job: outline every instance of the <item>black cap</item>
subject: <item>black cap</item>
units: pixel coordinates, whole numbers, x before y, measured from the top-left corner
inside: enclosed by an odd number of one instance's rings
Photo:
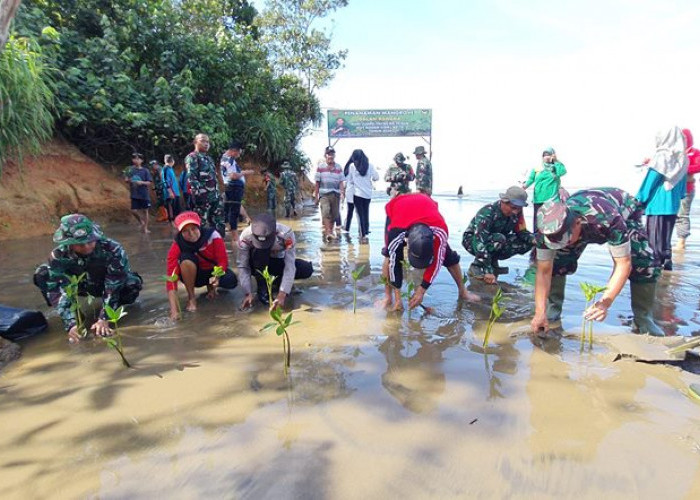
[[[144,157],[141,153],[135,152],[133,153],[132,154],[132,158],[139,158],[143,160],[144,158]]]
[[[252,237],[252,242],[254,247],[260,249],[268,249],[272,247],[274,243],[276,234],[276,220],[271,214],[263,213],[253,217],[251,225]]]
[[[432,230],[426,225],[421,223],[411,226],[408,231],[407,236],[408,258],[411,265],[417,269],[426,269],[432,262],[434,257],[433,246],[433,242],[434,236]]]
[[[243,144],[238,141],[234,140],[230,142],[228,146],[228,149],[232,149],[241,150],[243,149]]]
[[[325,148],[325,154],[327,154],[331,153],[335,154],[335,149],[331,146],[329,146]]]

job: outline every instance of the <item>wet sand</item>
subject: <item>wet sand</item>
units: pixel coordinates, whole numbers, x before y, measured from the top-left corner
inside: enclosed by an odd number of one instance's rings
[[[196,498],[425,498],[472,497],[697,498],[700,494],[700,404],[688,396],[688,384],[700,382],[699,376],[675,367],[614,360],[619,351],[648,359],[667,358],[666,346],[680,343],[678,337],[653,339],[628,333],[629,289],[616,302],[606,324],[596,324],[594,350],[579,352],[580,311],[578,279],[604,283],[610,271],[606,249],[592,248],[586,251],[579,275],[568,284],[562,339],[531,339],[526,332],[532,305],[529,290],[517,280],[527,266],[524,257],[508,261],[512,273],[504,278],[508,308],[485,353],[481,347],[492,290],[479,285],[472,288],[485,297],[481,305],[458,302],[448,273],[444,269],[424,300],[435,313],[378,311],[373,304],[383,294],[379,279],[383,202],[372,202],[372,233],[369,245],[359,245],[354,237],[327,245],[321,244],[318,215],[312,208],[294,224],[299,240],[299,256],[314,261],[314,277],[298,284],[290,305],[300,323],[291,328],[292,364],[288,378],[283,374],[282,340],[273,333],[257,331],[268,321],[265,309],[239,313],[240,290],[222,294],[214,301],[200,300],[200,310],[173,327],[168,325],[164,285],[159,280],[171,236],[161,224],[146,238],[129,225],[105,227],[107,234],[124,243],[134,267],[147,283],[138,305],[131,307],[122,325],[126,354],[135,369],[123,369],[115,353],[98,340],[68,346],[57,318],[50,316],[50,333],[22,342],[24,357],[0,374],[0,401],[5,431],[0,436],[1,498]],[[692,239],[684,260],[662,279],[656,315],[667,332],[690,336],[698,330],[699,248]],[[31,283],[32,266],[44,260],[51,247],[49,237],[0,244],[0,303],[46,310]],[[483,200],[439,199],[452,229],[451,246],[460,250],[464,270],[469,262],[458,241],[470,217]],[[363,263],[368,267],[358,283],[358,313],[352,314],[352,270]]]

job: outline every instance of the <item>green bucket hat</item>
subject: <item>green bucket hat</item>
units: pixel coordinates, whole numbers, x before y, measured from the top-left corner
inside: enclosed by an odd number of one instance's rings
[[[414,151],[413,154],[416,155],[425,155],[426,153],[424,146],[417,146]]]
[[[90,243],[99,239],[103,236],[102,232],[98,225],[82,214],[72,214],[62,217],[60,224],[53,237],[53,241],[60,246],[77,245]]]

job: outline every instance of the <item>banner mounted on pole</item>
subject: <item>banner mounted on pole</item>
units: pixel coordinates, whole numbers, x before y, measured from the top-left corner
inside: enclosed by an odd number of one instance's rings
[[[374,110],[346,110],[334,109],[327,112],[328,138],[358,138],[381,137],[402,137],[431,136],[432,109],[408,109],[390,110],[386,109]]]

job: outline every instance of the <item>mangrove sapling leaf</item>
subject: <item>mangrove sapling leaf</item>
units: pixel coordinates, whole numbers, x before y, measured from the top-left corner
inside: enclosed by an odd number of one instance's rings
[[[490,315],[487,325],[483,343],[483,347],[486,348],[488,343],[493,326],[495,323],[501,316],[505,310],[505,307],[500,304],[503,299],[502,289],[499,287],[492,300]]]
[[[212,277],[217,278],[223,277],[225,275],[225,271],[223,270],[222,266],[214,266],[212,273]]]
[[[592,348],[593,336],[593,321],[585,319],[585,311],[593,304],[595,304],[597,294],[604,292],[608,288],[605,286],[600,286],[585,282],[581,282],[580,287],[584,295],[586,302],[584,310],[584,316],[582,322],[582,330],[580,344],[581,351],[583,350],[586,334],[586,328],[588,325],[589,348]]]
[[[79,301],[79,289],[80,283],[86,278],[86,273],[83,273],[77,276],[73,275],[67,276],[68,280],[68,284],[64,288],[66,294],[71,302],[70,309],[75,315],[76,319],[76,326],[78,330],[78,334],[83,337],[87,336],[88,331],[84,323],[84,317],[81,311]]]
[[[353,313],[356,314],[357,291],[357,282],[361,275],[365,267],[364,263],[362,266],[356,267],[354,271],[350,272],[353,280]],[[384,277],[381,278],[385,279]]]
[[[267,265],[262,272],[259,270],[256,271],[262,276],[266,283],[268,293],[269,303],[269,307],[271,311],[273,308],[272,292],[272,288],[273,284],[277,277],[270,274]]]
[[[115,330],[115,336],[116,340],[112,338],[106,338],[105,341],[107,345],[115,349],[121,358],[124,366],[130,368],[130,364],[124,355],[121,335],[118,329],[118,323],[120,319],[127,315],[123,306],[118,307],[116,310],[105,304],[104,309],[109,321],[114,324]]]
[[[293,321],[293,313],[290,313],[285,317],[282,312],[281,308],[278,306],[269,310],[270,318],[274,320],[274,321],[268,323],[261,328],[260,331],[261,332],[274,328],[277,335],[282,337],[283,343],[284,369],[285,374],[287,374],[291,360],[291,345],[288,333],[287,328],[300,322],[296,321]],[[264,277],[265,273],[261,273]]]

